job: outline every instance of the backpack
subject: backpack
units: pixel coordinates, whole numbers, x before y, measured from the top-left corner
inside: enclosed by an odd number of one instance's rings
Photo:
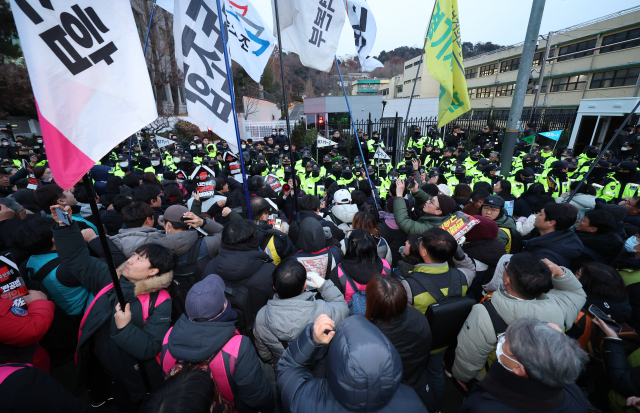
[[[448,294],[446,297],[429,277],[423,277],[421,280],[416,277],[410,277],[424,288],[436,301],[427,308],[426,316],[432,331],[433,338],[432,349],[440,349],[448,346],[455,342],[458,334],[462,328],[473,306],[477,303],[471,296],[462,296],[462,284],[460,280],[464,275],[458,270],[454,268],[450,268],[450,275],[448,289]]]
[[[169,351],[168,346],[168,341],[172,328],[166,334],[163,340],[162,347],[162,356],[160,364],[163,371],[166,377],[173,376],[185,368],[197,368],[209,373],[214,385],[214,399],[213,412],[235,413],[237,411],[235,405],[232,383],[228,379],[229,376],[233,378],[236,366],[236,362],[241,344],[242,336],[236,330],[234,335],[223,347],[218,353],[207,360],[200,363],[190,363],[176,360]],[[229,374],[227,374],[227,363],[229,367]]]
[[[10,363],[6,364],[0,364],[0,386],[4,380],[12,374],[17,371],[29,367],[34,367],[30,364],[14,363]]]
[[[491,301],[491,297],[487,296],[488,298],[482,301],[481,303],[487,311],[490,317],[491,321],[496,337],[505,332],[508,326],[497,312]],[[488,371],[492,363],[496,360],[497,356],[494,349],[490,354],[486,362],[483,371],[485,373]]]
[[[341,264],[338,264],[338,277],[342,286],[342,290],[344,291],[345,301],[350,304],[352,298],[355,293],[365,290],[366,285],[360,284],[352,280],[343,270]],[[383,273],[388,276],[392,275],[391,274],[391,268],[389,264],[386,260],[382,259],[383,267]],[[360,294],[364,295],[364,291]]]
[[[225,280],[225,296],[232,308],[237,314],[236,327],[240,334],[249,337],[253,342],[253,331],[255,319],[252,310],[249,291],[247,287],[243,285],[235,283],[231,281]]]
[[[178,262],[173,271],[173,279],[168,289],[172,302],[171,326],[173,325],[185,311],[185,303],[187,295],[192,286],[203,279],[203,269],[209,261],[208,250],[204,238],[199,237],[192,247],[182,257],[186,256],[186,262]]]
[[[499,230],[504,231],[508,235],[509,241],[505,248],[507,254],[515,254],[519,253],[523,251],[522,235],[517,231],[512,231],[508,229],[504,228],[499,228]]]

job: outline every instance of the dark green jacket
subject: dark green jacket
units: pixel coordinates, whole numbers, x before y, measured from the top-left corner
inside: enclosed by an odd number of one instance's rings
[[[137,296],[154,292],[168,287],[172,280],[173,274],[169,272],[135,283],[131,282],[123,277],[119,277],[125,300],[131,305],[132,321],[122,329],[117,328],[114,317],[117,297],[113,288],[96,300],[85,320],[77,352],[77,363],[80,373],[91,374],[86,368],[87,356],[94,351],[88,346],[89,340],[107,321],[110,325],[110,340],[108,344],[111,354],[111,363],[106,367],[120,378],[129,392],[131,398],[134,403],[141,401],[147,394],[141,372],[145,370],[152,389],[158,386],[163,380],[161,369],[155,358],[161,349],[162,341],[170,326],[171,316],[171,301],[167,300],[156,306],[148,320],[143,323],[142,308]],[[60,227],[56,225],[53,230],[54,238],[58,255],[62,263],[87,288],[96,295],[106,286],[112,282],[107,264],[96,258],[91,257],[77,223],[74,221],[71,226]],[[143,362],[144,368],[138,369],[138,361]]]
[[[413,221],[408,215],[406,204],[403,198],[399,197],[394,200],[394,212],[395,220],[399,228],[405,232],[408,235],[419,233],[423,233],[433,228],[439,227],[449,216],[423,216],[417,221]],[[416,204],[416,209],[423,206],[429,198],[427,194],[420,189],[417,193],[413,194]]]

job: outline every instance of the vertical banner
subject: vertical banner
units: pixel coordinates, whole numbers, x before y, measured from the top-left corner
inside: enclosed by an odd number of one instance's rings
[[[263,20],[249,0],[225,0],[225,23],[227,28],[230,56],[236,63],[240,64],[251,78],[258,83],[275,46],[276,39],[270,31],[266,29]]]
[[[157,116],[156,105],[130,2],[126,0],[99,2],[88,0],[78,0],[71,2],[24,0],[10,0],[11,5],[35,98],[49,165],[56,181],[63,189],[68,189],[77,183],[88,170],[121,141],[155,120]]]
[[[457,0],[436,0],[427,35],[428,39],[425,50],[427,68],[429,72],[440,84],[438,119],[438,128],[442,127],[471,109],[463,66],[461,34],[460,24],[457,4]]]
[[[224,57],[223,42],[215,0],[174,0],[174,34],[176,59],[178,66],[184,71],[188,118],[202,130],[210,129],[225,140],[234,151],[238,150],[236,140],[231,138],[235,135],[235,129],[230,91]]]
[[[345,13],[343,8],[340,4],[340,0],[278,0],[279,10],[281,14],[281,41],[283,49],[298,54],[303,65],[320,71],[329,72],[332,68],[339,40],[345,20]],[[272,1],[272,8],[274,15],[274,34],[276,29],[275,16],[275,8]]]
[[[366,0],[344,0],[346,12],[354,32],[355,45],[363,72],[370,72],[379,67],[385,66],[376,59],[369,56],[375,41],[377,33],[377,27],[375,19]]]

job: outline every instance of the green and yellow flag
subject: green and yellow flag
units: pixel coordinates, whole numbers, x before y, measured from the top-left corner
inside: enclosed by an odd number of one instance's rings
[[[438,127],[441,127],[462,115],[471,109],[462,59],[461,34],[458,11],[457,0],[437,0],[434,9],[428,33],[428,39],[425,50],[427,70],[440,84],[438,120]]]

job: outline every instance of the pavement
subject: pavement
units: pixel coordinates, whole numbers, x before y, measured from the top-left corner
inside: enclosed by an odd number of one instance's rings
[[[292,103],[293,107],[293,108],[290,109],[290,120],[293,121],[298,121],[302,115],[303,117],[304,115],[304,105],[301,103]]]

